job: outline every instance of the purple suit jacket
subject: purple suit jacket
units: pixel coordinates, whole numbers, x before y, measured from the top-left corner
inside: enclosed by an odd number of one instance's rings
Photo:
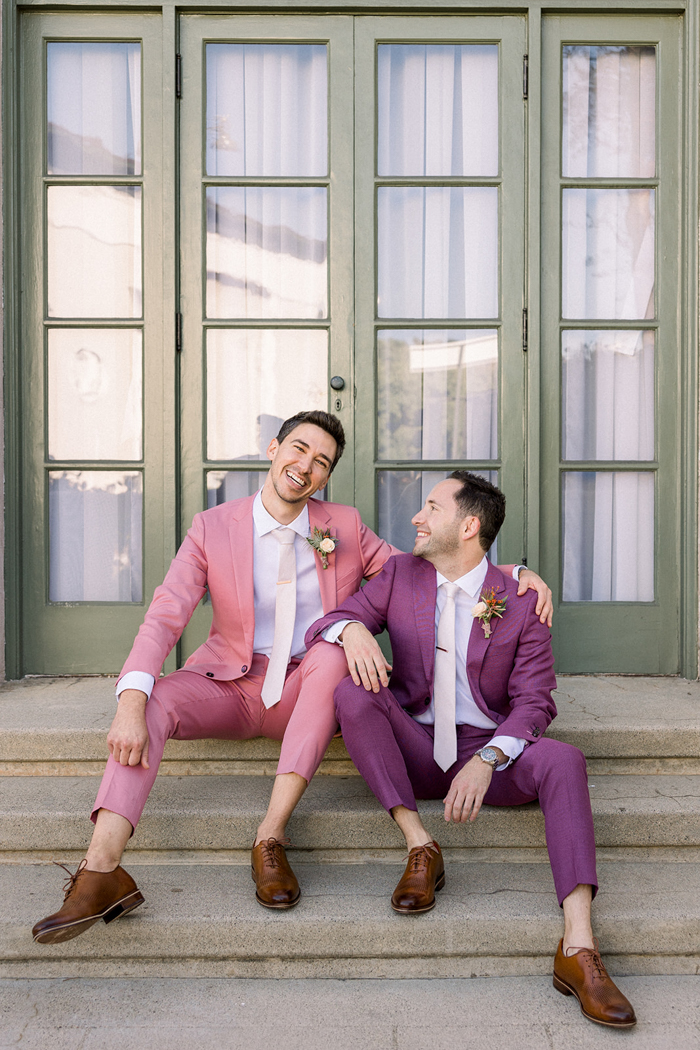
[[[535,742],[557,714],[551,693],[556,687],[550,631],[534,613],[537,596],[533,590],[518,599],[516,582],[505,577],[496,566],[489,564],[483,590],[495,587],[497,595],[508,599],[502,619],[492,618],[490,639],[486,639],[480,622],[474,618],[468,643],[467,673],[474,700],[481,710],[497,723],[498,733]],[[340,619],[358,619],[375,635],[388,628],[394,661],[389,688],[401,705],[415,715],[429,704],[433,686],[435,657],[435,609],[437,590],[436,570],[430,562],[409,554],[400,554],[389,558],[380,574],[336,609],[314,623],[306,634],[306,648],[319,641],[324,630]]]

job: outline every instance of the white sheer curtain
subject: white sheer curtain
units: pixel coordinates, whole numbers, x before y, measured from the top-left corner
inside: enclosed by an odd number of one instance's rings
[[[207,120],[207,174],[223,176],[324,176],[328,173],[327,106],[327,50],[324,44],[208,44],[206,50]]]
[[[47,47],[48,174],[68,175],[75,174],[128,175],[141,173],[141,46],[137,43],[95,42],[51,42]]]
[[[494,45],[381,45],[378,50],[378,116],[379,138],[378,175],[423,176],[466,175],[485,176],[498,174],[498,47]]]
[[[562,314],[571,319],[645,319],[654,317],[655,251],[655,189],[654,188],[564,188],[562,207]],[[571,177],[649,178],[655,174],[655,48],[589,47],[578,45],[564,48],[563,107],[563,175]],[[568,461],[648,461],[654,459],[654,400],[655,350],[653,333],[641,331],[564,331],[562,345],[562,456]],[[651,601],[654,597],[654,473],[650,471],[615,471],[609,469],[569,471],[563,473],[563,596],[566,601]]]

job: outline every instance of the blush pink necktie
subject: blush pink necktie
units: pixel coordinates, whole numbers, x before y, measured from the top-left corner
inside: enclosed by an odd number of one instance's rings
[[[433,696],[435,721],[434,726],[434,760],[444,772],[457,760],[456,709],[455,611],[455,596],[459,589],[457,584],[448,582],[440,585],[447,597],[438,622]]]
[[[264,706],[268,709],[280,701],[291,653],[296,611],[296,561],[294,545],[295,532],[287,528],[278,528],[271,533],[280,544],[275,613],[274,641],[261,694]]]

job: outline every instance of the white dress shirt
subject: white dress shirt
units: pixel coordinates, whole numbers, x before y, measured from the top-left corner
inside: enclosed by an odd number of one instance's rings
[[[472,609],[478,602],[488,568],[488,562],[485,556],[475,568],[454,582],[459,588],[455,600],[456,678],[456,723],[470,725],[481,728],[497,728],[497,724],[479,708],[473,698],[467,674],[467,650],[473,622]],[[524,739],[495,734],[488,746],[500,747],[509,761],[497,768],[504,769],[521,754],[526,744]],[[440,585],[449,581],[436,569],[438,587],[435,614],[436,637],[439,619],[447,597]],[[323,633],[324,640],[331,642],[338,641],[339,635],[350,620],[343,620],[333,625]],[[434,724],[434,703],[432,699],[430,705],[413,718],[421,724]]]
[[[305,652],[304,637],[311,624],[324,615],[316,567],[317,554],[307,541],[311,531],[307,504],[295,520],[284,526],[266,511],[259,491],[253,503],[254,595],[255,623],[254,652],[270,657],[274,636],[277,580],[278,576],[279,544],[271,534],[274,529],[285,527],[296,532],[294,544],[297,569],[296,598],[296,613],[291,652],[292,656],[302,657]],[[131,671],[123,676],[117,685],[117,696],[127,688],[142,690],[149,698],[155,682],[153,676],[145,672]]]

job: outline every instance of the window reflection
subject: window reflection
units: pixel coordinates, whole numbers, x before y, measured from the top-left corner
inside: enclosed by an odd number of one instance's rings
[[[49,600],[55,602],[140,602],[142,598],[142,521],[143,495],[142,474],[137,472],[93,471],[50,471],[49,476],[49,519],[50,565]]]
[[[389,460],[444,459],[492,459],[498,456],[498,334],[496,330],[434,330],[381,330],[378,334],[377,357],[378,387],[378,457]]]
[[[141,173],[141,47],[139,43],[101,42],[51,42],[47,44],[47,139],[48,173],[55,175],[137,175]]]

